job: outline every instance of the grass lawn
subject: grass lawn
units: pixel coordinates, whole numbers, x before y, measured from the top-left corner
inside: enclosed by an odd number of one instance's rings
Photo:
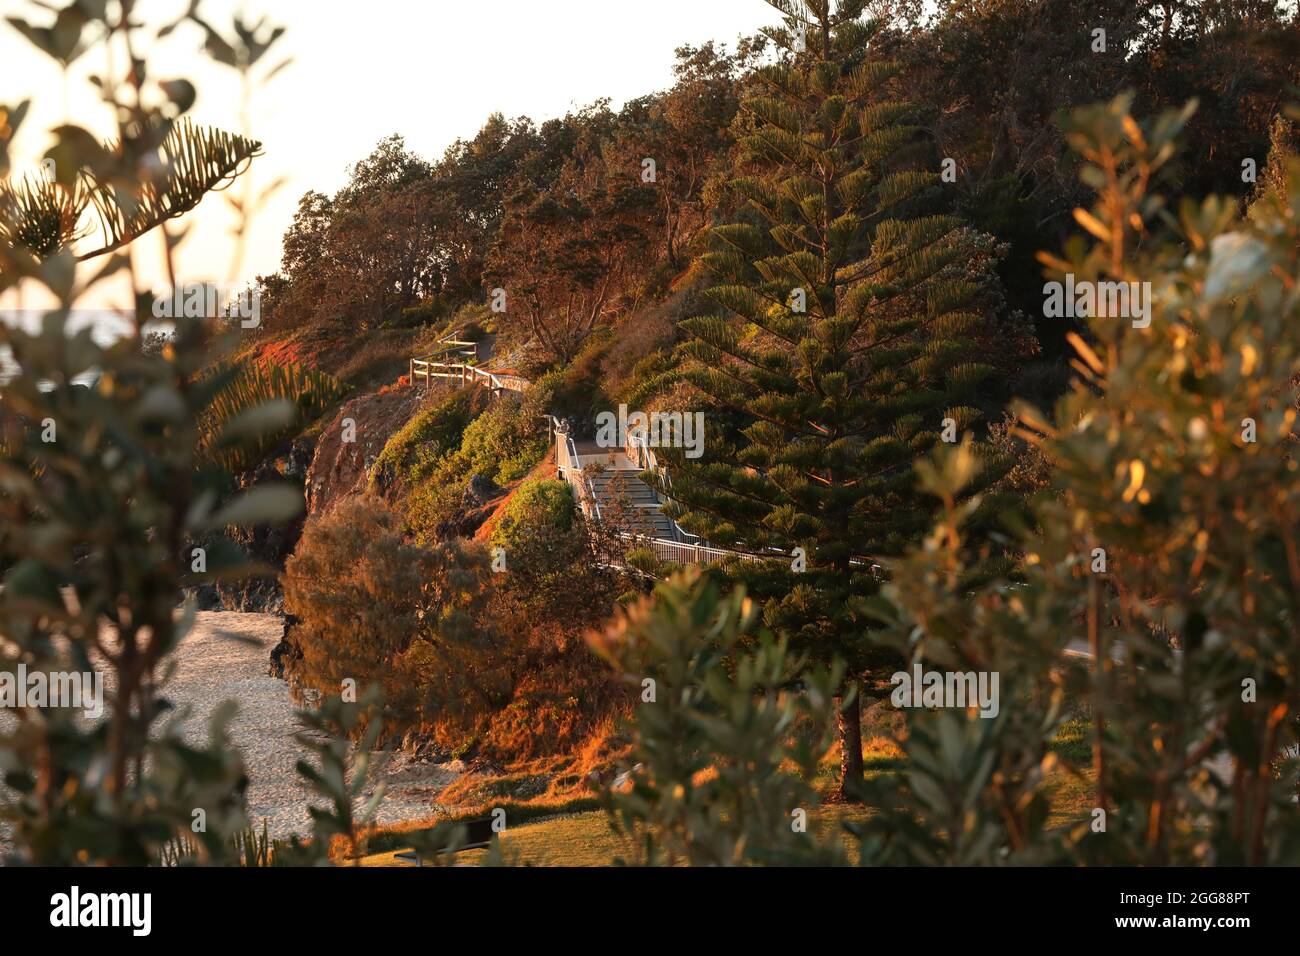
[[[502,836],[501,845],[508,861],[518,865],[541,866],[609,866],[626,850],[619,838],[611,831],[604,812],[598,810],[524,822],[508,828]],[[1062,773],[1053,795],[1053,809],[1048,826],[1060,826],[1085,818],[1092,803],[1092,788],[1088,782]],[[843,822],[864,819],[869,812],[861,806],[827,806],[813,815],[813,826],[821,833]],[[390,850],[363,858],[362,866],[397,867],[414,865],[394,859],[398,850]],[[470,850],[457,855],[457,864],[478,865],[486,854],[487,850]],[[845,848],[852,848],[853,840],[845,834]]]
[[[589,797],[572,800],[566,812],[555,813],[564,808],[519,805],[508,816],[517,821],[521,812],[550,814],[512,824],[501,837],[501,844],[507,863],[532,866],[608,866],[628,850],[618,836],[610,829],[604,810],[588,809],[595,801]],[[1047,826],[1058,827],[1087,819],[1094,802],[1090,770],[1081,777],[1061,771],[1054,774],[1050,784],[1052,809]],[[1087,766],[1087,718],[1081,713],[1066,721],[1057,735],[1052,749],[1076,766]],[[824,836],[844,822],[865,819],[870,811],[855,805],[830,805],[815,812],[811,818],[814,830]],[[378,836],[373,845],[380,851],[362,859],[363,866],[413,866],[395,859],[396,853],[409,846],[400,832],[389,831]],[[864,760],[867,776],[899,771],[905,764],[905,758],[869,753]],[[487,854],[487,850],[471,850],[456,855],[457,865],[478,865]],[[856,841],[844,833],[845,846],[851,856]],[[835,767],[826,767],[826,785],[833,782]]]
[[[621,841],[610,829],[604,812],[598,810],[571,815],[528,821],[507,828],[501,837],[502,850],[508,860],[521,865],[544,866],[599,866],[611,864],[622,850]],[[390,851],[363,858],[363,866],[409,866],[414,865],[394,859],[396,851]],[[487,850],[469,850],[457,854],[457,863],[477,866],[486,854]]]
[[[627,848],[610,828],[604,811],[591,811],[577,814],[525,822],[507,829],[501,839],[502,850],[509,862],[531,866],[581,866],[586,867],[611,865]],[[843,821],[865,818],[867,812],[861,806],[827,807],[813,815],[813,827],[821,833]],[[396,850],[376,854],[363,858],[362,865],[381,867],[414,865],[395,859]],[[471,850],[457,854],[457,864],[478,865],[486,854],[487,850]]]

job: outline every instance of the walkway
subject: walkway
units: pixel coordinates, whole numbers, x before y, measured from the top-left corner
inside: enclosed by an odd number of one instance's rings
[[[650,548],[659,560],[680,564],[709,564],[731,559],[761,560],[760,556],[713,547],[682,530],[662,509],[667,499],[643,480],[642,473],[655,472],[666,482],[667,470],[660,466],[650,446],[626,434],[622,448],[603,448],[593,441],[572,439],[568,423],[547,415],[559,478],[568,483],[582,511],[591,520],[610,523],[624,537]],[[410,383],[415,388],[418,379],[428,388],[437,380],[463,385],[472,383],[490,389],[495,397],[506,391],[525,392],[532,382],[510,369],[489,369],[480,364],[491,358],[492,340],[480,344],[460,338],[455,331],[438,343],[441,347],[425,358],[411,358]]]

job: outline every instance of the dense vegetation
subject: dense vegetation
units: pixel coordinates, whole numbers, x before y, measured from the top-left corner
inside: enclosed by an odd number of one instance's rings
[[[208,806],[213,829],[190,853],[225,862],[243,823],[239,763],[219,731],[207,752],[146,734],[163,708],[154,689],[186,626],[171,615],[180,588],[253,568],[233,545],[294,511],[305,485],[311,513],[273,553],[291,622],[288,674],[317,730],[315,792],[327,800],[312,842],[283,852],[322,857],[337,836],[360,853],[352,803],[366,764],[342,772],[350,747],[411,745],[528,774],[528,797],[596,788],[635,862],[843,863],[845,842],[796,825],[821,800],[865,802],[874,811],[851,825],[854,858],[871,863],[1277,863],[1300,857],[1296,750],[1300,725],[1300,472],[1293,457],[1300,359],[1300,164],[1290,95],[1300,51],[1298,13],[1265,0],[984,0],[961,2],[770,0],[781,22],[757,37],[678,50],[674,85],[614,108],[605,100],[544,123],[497,115],[432,161],[390,136],[359,162],[339,193],[302,196],[277,273],[259,278],[260,329],[182,320],[160,345],[143,328],[108,350],[62,333],[56,313],[40,335],[4,332],[22,373],[5,387],[0,625],[14,659],[45,662],[65,637],[81,663],[105,654],[121,688],[99,728],[25,723],[3,741],[19,857],[40,862],[152,861],[189,826],[185,807]],[[8,187],[0,196],[0,285],[38,281],[71,305],[78,216],[135,189],[172,135],[210,157],[202,173],[172,168],[143,213],[102,223],[111,247],[161,227],[257,152],[252,140],[193,134],[181,101],[151,113],[124,92],[148,134],[96,152],[82,135],[62,134],[99,180]],[[544,416],[566,419],[580,438],[617,405],[704,413],[709,425],[702,459],[663,449],[672,512],[688,533],[761,560],[677,574],[585,515],[553,472]],[[494,366],[531,379],[524,394],[411,387],[406,364],[449,337],[480,342]],[[999,707],[895,704],[892,675],[914,668],[999,676]],[[1063,319],[1044,307],[1045,279],[1148,290],[1143,322],[1103,309]],[[1089,815],[1048,826],[1062,777],[1083,781]],[[864,775],[863,740],[890,753],[890,770]],[[85,770],[97,754],[109,756],[108,786],[96,791]],[[134,29],[125,14],[105,20],[109,41]],[[65,437],[51,445],[34,425],[52,417]],[[176,559],[201,539],[206,569]],[[90,389],[71,382],[90,367],[101,371]]]

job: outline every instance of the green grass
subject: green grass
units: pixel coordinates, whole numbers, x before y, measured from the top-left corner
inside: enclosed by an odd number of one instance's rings
[[[585,814],[600,808],[599,800],[593,796],[578,796],[567,800],[530,803],[506,800],[494,801],[491,807],[477,807],[429,820],[421,821],[398,828],[381,830],[368,837],[368,846],[372,854],[390,854],[410,847],[412,833],[428,832],[436,824],[486,817],[491,809],[504,809],[512,827],[533,823],[540,819],[556,819],[566,815]]]
[[[863,757],[863,766],[864,778],[869,780],[874,777],[901,772],[906,765],[906,757],[899,755],[872,753],[865,753]],[[840,769],[837,761],[826,761],[819,766],[813,782],[814,787],[821,793],[829,793],[838,787]]]
[[[1064,772],[1054,775],[1050,783],[1050,792],[1051,810],[1046,824],[1050,828],[1065,826],[1088,818],[1095,804],[1095,789],[1091,772],[1086,770],[1081,778]]]
[[[507,860],[517,865],[590,867],[611,865],[629,850],[626,845],[612,830],[603,809],[527,821],[508,827],[500,839],[502,853]],[[812,815],[812,829],[823,837],[843,822],[865,819],[869,811],[857,806],[826,807]],[[362,866],[385,867],[414,865],[395,859],[396,853],[409,846],[409,841],[400,846],[373,854],[363,859]],[[478,865],[487,854],[488,850],[470,850],[456,854],[457,865]],[[846,848],[852,846],[851,838],[845,833]]]
[[[507,810],[507,819],[514,821],[500,837],[503,858],[516,865],[593,867],[613,865],[629,848],[610,828],[605,811],[598,809],[595,798],[581,798],[567,804],[542,806],[521,804]],[[1052,797],[1053,808],[1048,825],[1053,828],[1086,819],[1093,802],[1091,781],[1062,773],[1054,779]],[[390,867],[413,865],[395,859],[396,853],[410,846],[410,831],[387,831],[370,839],[371,855],[362,860],[363,866]],[[859,805],[834,805],[821,808],[811,815],[812,830],[824,839],[845,823],[864,821],[872,811]],[[455,858],[458,865],[479,865],[487,854],[486,849],[460,852]],[[851,860],[857,843],[847,832],[839,831]],[[450,820],[483,815],[479,810]]]
[[[564,802],[515,803],[502,801],[511,824],[501,837],[501,848],[506,860],[519,865],[544,866],[607,866],[629,850],[611,829],[596,797],[584,796]],[[1052,807],[1047,826],[1056,828],[1087,819],[1095,801],[1090,769],[1089,717],[1082,707],[1064,723],[1052,742],[1052,751],[1080,770],[1080,777],[1062,770],[1053,774],[1049,783]],[[362,862],[367,866],[409,866],[394,859],[396,853],[410,846],[410,834],[415,827],[380,832],[370,839],[371,855]],[[865,820],[872,811],[857,805],[830,805],[811,814],[812,829],[824,838],[844,823]],[[905,756],[869,752],[863,756],[866,777],[901,772],[906,766]],[[834,787],[839,767],[830,762],[820,768],[814,784],[823,791]],[[456,858],[458,864],[477,865],[487,855],[487,850],[463,851]],[[485,816],[487,810],[478,808],[436,822]],[[849,834],[841,836],[852,859],[856,843]]]
[[[1086,713],[1079,712],[1065,721],[1054,737],[1051,748],[1058,756],[1076,766],[1087,766],[1091,758],[1091,750],[1089,718]]]
[[[611,864],[621,851],[622,843],[610,829],[604,812],[598,810],[571,815],[524,822],[508,827],[500,838],[502,852],[506,859],[519,865],[540,866],[599,866]],[[398,849],[366,857],[363,866],[409,866],[413,865],[393,859]],[[487,850],[468,850],[457,854],[456,864],[478,865],[487,854]]]

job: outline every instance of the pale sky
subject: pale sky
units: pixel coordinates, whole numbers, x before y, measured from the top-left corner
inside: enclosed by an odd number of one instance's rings
[[[232,10],[263,14],[289,29],[261,66],[265,69],[290,54],[295,61],[255,97],[251,134],[264,143],[265,154],[251,165],[255,187],[285,176],[289,179],[255,223],[240,278],[278,269],[281,238],[303,191],[333,192],[345,182],[347,167],[370,152],[380,138],[399,132],[415,152],[433,160],[458,137],[471,138],[492,111],[543,121],[607,95],[617,109],[625,100],[670,86],[675,47],[714,39],[734,48],[736,38],[777,22],[780,16],[762,0],[236,0],[202,0],[199,12],[218,29],[227,28]],[[34,101],[15,146],[15,172],[37,159],[49,144],[45,130],[68,120],[109,135],[105,109],[85,77],[92,67],[90,55],[77,62],[66,83],[57,64],[0,21],[0,102]],[[202,32],[188,25],[165,40],[148,60],[155,76],[182,76],[195,82],[200,96],[190,115],[199,123],[239,130],[237,74],[200,55]],[[223,281],[230,268],[232,214],[221,195],[212,195],[184,221],[194,225],[179,254],[180,281]],[[185,9],[187,0],[139,0],[136,14],[148,24],[161,23]],[[27,0],[0,0],[0,17],[17,13],[43,25],[51,18]],[[157,238],[151,236],[136,244],[141,269],[155,282]],[[91,307],[125,306],[126,295],[108,292],[80,304]],[[41,306],[29,290],[23,300],[11,291],[0,302],[2,308]]]

